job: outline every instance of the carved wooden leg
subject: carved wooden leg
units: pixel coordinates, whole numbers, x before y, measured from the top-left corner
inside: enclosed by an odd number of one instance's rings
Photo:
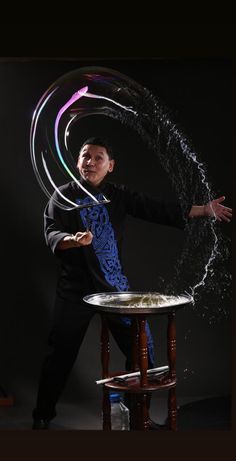
[[[176,431],[177,429],[177,406],[176,391],[176,387],[169,389],[168,396],[168,428],[171,430]]]
[[[135,414],[134,427],[132,427],[133,429],[140,430],[149,430],[149,415],[147,403],[147,394],[143,393],[138,393],[140,394],[136,394],[135,399],[136,400],[135,405],[135,410],[136,408]]]
[[[109,374],[109,354],[110,350],[109,339],[109,332],[108,327],[107,320],[105,315],[101,314],[102,327],[101,330],[101,353],[102,373],[102,378],[107,378]]]
[[[169,366],[169,376],[171,380],[176,381],[176,331],[175,316],[175,312],[170,313],[168,316],[168,320],[167,341],[167,347]],[[177,410],[176,391],[176,387],[169,389],[168,398],[168,425],[169,429],[173,430],[177,430]]]
[[[138,351],[139,345],[139,329],[137,319],[135,316],[132,316],[131,332],[132,336],[132,361],[131,363],[132,371],[138,371],[139,369],[139,349]],[[135,394],[129,394],[130,410],[130,430],[133,430],[137,429],[138,420],[137,407],[137,395]]]
[[[141,316],[138,320],[139,328],[139,355],[140,377],[140,383],[141,387],[143,387],[147,386],[148,382],[147,378],[148,360],[147,338],[145,328],[146,324],[146,320],[145,317]]]
[[[141,429],[144,430],[149,430],[149,418],[148,403],[147,394],[141,394],[142,404],[142,416],[141,421],[142,425]]]
[[[105,315],[101,314],[102,327],[101,330],[101,352],[102,374],[102,378],[107,378],[109,375],[109,332],[107,322]],[[109,394],[109,390],[103,384],[103,399],[102,403],[103,423],[103,430],[111,430],[111,410]]]
[[[144,388],[147,386],[148,382],[147,376],[148,362],[147,335],[145,330],[146,322],[146,318],[143,316],[138,317],[139,335],[139,357],[140,379],[140,386]],[[147,429],[148,425],[148,414],[147,401],[147,397],[145,393],[138,395],[138,428],[142,430]]]
[[[139,370],[139,356],[138,352],[139,342],[139,337],[138,324],[137,320],[135,316],[133,316],[132,319],[132,363],[132,371],[136,371]]]
[[[135,417],[135,429],[138,430],[142,430],[143,426],[142,421],[142,394],[136,394],[136,400]]]

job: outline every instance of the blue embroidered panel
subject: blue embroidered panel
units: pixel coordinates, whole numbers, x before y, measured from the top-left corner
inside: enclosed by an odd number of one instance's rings
[[[115,238],[114,232],[106,206],[102,205],[94,206],[88,208],[82,208],[80,211],[81,218],[85,228],[89,228],[93,235],[93,239],[92,244],[96,255],[99,261],[100,267],[104,275],[106,280],[112,287],[116,287],[117,291],[127,291],[129,288],[128,278],[123,274],[118,252],[117,242]],[[87,197],[84,199],[78,199],[75,201],[79,204],[91,203],[91,198]],[[95,197],[99,200],[103,200],[103,195],[101,193]]]
[[[127,277],[122,273],[122,269],[119,257],[117,244],[112,225],[110,221],[108,211],[104,205],[99,205],[86,208],[82,208],[80,211],[80,215],[85,228],[89,228],[93,235],[92,244],[96,255],[99,261],[100,267],[108,283],[119,291],[129,291],[129,285]],[[154,368],[154,345],[152,335],[147,321],[146,323],[145,329],[147,336],[149,365]],[[127,316],[121,316],[120,321],[128,327],[131,327],[131,318]],[[91,202],[91,198],[87,197],[84,199],[77,199],[75,203],[82,204],[86,204]],[[95,197],[99,200],[103,200],[103,195],[101,193]]]

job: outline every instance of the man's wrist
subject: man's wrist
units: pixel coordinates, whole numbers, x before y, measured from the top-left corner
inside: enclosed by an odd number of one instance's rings
[[[70,242],[71,242],[73,247],[78,246],[78,242],[75,241],[75,237],[72,233],[70,236]]]
[[[209,215],[208,212],[208,205],[203,205],[203,216],[207,216],[206,217]]]
[[[72,243],[73,247],[79,248],[78,247],[82,246],[80,242],[75,239],[75,235],[71,234],[70,239]]]
[[[66,235],[63,240],[69,247],[76,247],[80,246],[77,241],[76,243],[75,236],[74,234],[73,234],[69,234],[71,235]]]

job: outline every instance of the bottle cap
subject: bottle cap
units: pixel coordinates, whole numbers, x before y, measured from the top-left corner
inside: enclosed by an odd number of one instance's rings
[[[118,393],[110,393],[109,398],[110,398],[110,402],[120,402],[121,398],[120,394]]]

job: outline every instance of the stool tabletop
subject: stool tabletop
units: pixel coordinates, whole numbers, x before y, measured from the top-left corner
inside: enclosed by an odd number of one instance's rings
[[[124,291],[126,292],[108,292],[92,294],[86,296],[82,299],[87,303],[96,307],[98,311],[111,313],[130,314],[128,315],[137,314],[141,314],[170,313],[190,303],[193,303],[193,297],[187,294],[183,294],[175,296],[162,294],[158,292]]]

